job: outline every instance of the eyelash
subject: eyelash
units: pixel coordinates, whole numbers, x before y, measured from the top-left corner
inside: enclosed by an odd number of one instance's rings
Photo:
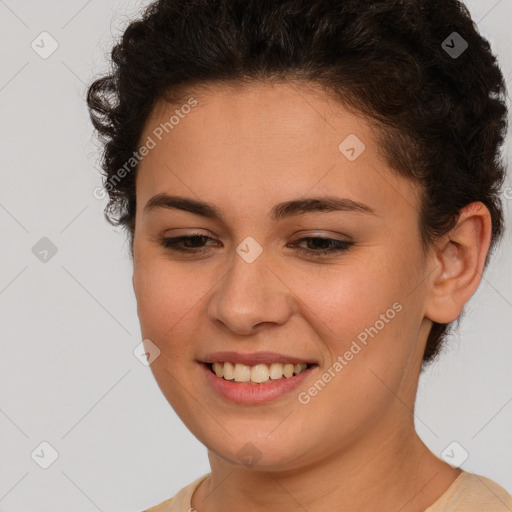
[[[297,248],[297,251],[302,254],[319,257],[334,254],[347,252],[354,244],[354,242],[338,240],[329,238],[319,237],[304,237],[298,240],[294,243],[310,240],[324,241],[329,243],[329,247],[325,249],[314,250],[301,248]],[[196,235],[185,236],[169,238],[167,237],[161,237],[160,242],[163,247],[171,251],[189,254],[201,254],[206,253],[209,249],[201,248],[184,248],[180,245],[183,241],[188,240],[201,238],[210,240],[214,240],[214,239],[205,235],[196,234]]]

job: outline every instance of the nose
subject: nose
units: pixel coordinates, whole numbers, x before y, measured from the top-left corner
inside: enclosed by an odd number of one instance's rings
[[[209,304],[209,313],[211,320],[222,325],[226,328],[235,333],[242,335],[254,334],[266,324],[277,326],[285,323],[293,313],[293,294],[278,269],[269,266],[262,255],[252,262],[248,263],[236,253],[232,265],[223,277]]]

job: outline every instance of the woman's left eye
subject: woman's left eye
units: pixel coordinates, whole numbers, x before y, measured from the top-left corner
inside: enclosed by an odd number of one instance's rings
[[[350,247],[354,246],[354,242],[321,237],[305,237],[298,240],[295,244],[290,244],[294,246],[299,242],[308,240],[314,243],[314,245],[318,242],[320,246],[324,246],[316,250],[306,249],[302,248],[298,248],[298,252],[305,254],[311,254],[319,256],[332,254],[333,253],[342,253],[348,251]]]
[[[293,247],[297,247],[299,253],[304,254],[318,256],[322,256],[328,254],[347,252],[354,244],[354,242],[321,237],[314,237],[304,237],[289,245]],[[194,242],[199,243],[210,240],[217,242],[213,238],[203,235],[197,234],[197,235],[174,237],[165,237],[161,238],[161,244],[167,249],[172,251],[193,254],[209,252],[207,248],[203,246],[193,246]],[[298,242],[310,241],[309,246],[313,241],[313,245],[321,245],[314,249],[298,247]],[[192,242],[192,246],[188,245]]]

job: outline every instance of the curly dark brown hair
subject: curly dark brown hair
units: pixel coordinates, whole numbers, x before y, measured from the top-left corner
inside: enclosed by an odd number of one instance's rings
[[[91,118],[104,149],[101,164],[104,183],[110,197],[104,216],[115,226],[121,225],[128,232],[132,258],[136,205],[135,181],[137,166],[133,156],[138,147],[145,124],[156,102],[162,98],[178,103],[192,88],[215,83],[244,84],[252,81],[291,80],[318,85],[333,94],[342,103],[363,115],[378,127],[380,145],[390,167],[399,175],[421,185],[422,198],[418,221],[424,250],[455,226],[461,209],[472,202],[481,201],[489,209],[492,220],[492,240],[485,266],[504,229],[500,194],[506,171],[499,152],[507,130],[506,89],[502,73],[486,39],[481,36],[466,7],[459,0],[159,0],[149,5],[139,19],[131,22],[111,52],[112,68],[108,75],[96,79],[88,89],[87,101]],[[437,356],[452,324],[434,323],[428,338],[423,360],[423,367]]]

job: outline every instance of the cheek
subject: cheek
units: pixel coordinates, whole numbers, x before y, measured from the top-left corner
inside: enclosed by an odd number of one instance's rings
[[[305,274],[294,280],[294,290],[305,306],[300,313],[313,330],[313,336],[321,340],[325,370],[336,376],[335,383],[324,396],[327,401],[337,399],[346,407],[357,406],[361,400],[378,402],[387,399],[389,391],[381,384],[380,377],[393,388],[398,386],[414,346],[415,330],[419,312],[412,302],[409,285],[410,273],[404,262],[398,259],[386,258],[384,254],[379,257],[352,265],[340,266],[314,274]]]
[[[204,278],[200,279],[195,271],[195,277],[181,267],[159,259],[160,258],[148,258],[144,260],[140,257],[134,267],[133,281],[142,338],[151,340],[161,351],[150,367],[157,383],[171,405],[185,415],[187,408],[187,393],[183,394],[182,382],[189,378],[191,370],[197,371],[196,365],[192,360],[190,352],[194,347],[190,340],[194,338],[194,327],[198,323],[194,321],[194,307],[200,307],[201,300],[208,288],[201,290],[204,285]]]
[[[163,261],[156,258],[149,259],[139,262],[134,268],[134,288],[137,301],[137,309],[143,334],[148,337],[171,336],[186,323],[186,316],[194,314],[194,308],[199,306],[209,287],[206,278],[206,274],[199,274],[199,267],[193,269]]]
[[[338,268],[329,274],[310,276],[296,281],[297,293],[305,307],[300,311],[313,330],[313,336],[319,338],[324,354],[322,372],[319,378],[328,384],[301,390],[303,401],[311,400],[309,412],[320,419],[317,426],[320,430],[326,414],[335,419],[338,424],[343,424],[344,433],[355,432],[372,417],[378,417],[394,400],[394,393],[400,386],[413,345],[414,326],[407,314],[408,309],[400,282],[400,272],[378,265],[372,266],[365,265],[344,270]]]
[[[307,307],[304,311],[310,310],[311,318],[317,317],[315,324],[320,323],[324,326],[322,330],[326,332],[328,338],[338,338],[340,342],[355,338],[367,328],[373,326],[390,309],[388,316],[394,317],[393,304],[403,301],[403,295],[400,290],[399,277],[392,272],[390,268],[385,269],[378,265],[355,265],[324,270],[315,274],[309,274],[304,273],[294,281],[296,294]]]

